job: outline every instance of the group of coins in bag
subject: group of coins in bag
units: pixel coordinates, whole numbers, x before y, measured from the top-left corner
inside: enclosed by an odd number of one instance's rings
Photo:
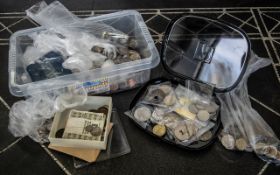
[[[178,144],[186,146],[196,141],[209,141],[213,136],[211,130],[215,125],[217,118],[219,107],[215,102],[213,98],[209,99],[205,99],[197,93],[181,85],[175,86],[169,82],[165,82],[163,83],[149,86],[143,96],[132,110],[132,116],[134,120],[146,129],[150,129],[153,134],[159,137],[163,137]]]
[[[251,152],[253,151],[259,156],[263,159],[271,162],[275,162],[279,164],[280,158],[280,148],[279,141],[273,137],[267,136],[263,134],[257,134],[249,138],[246,133],[243,128],[241,128],[236,125],[232,124],[233,125],[225,126],[223,130],[219,136],[219,138],[222,144],[226,149],[231,150],[244,151]],[[250,142],[250,140],[248,139],[254,140],[254,142]]]

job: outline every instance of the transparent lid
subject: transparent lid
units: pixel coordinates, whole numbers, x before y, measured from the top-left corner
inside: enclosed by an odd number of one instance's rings
[[[164,66],[167,70],[175,76],[185,79],[189,78],[210,84],[214,84],[216,92],[224,92],[230,90],[236,86],[243,75],[249,56],[250,44],[246,35],[238,28],[222,22],[204,17],[194,16],[181,16],[173,20],[169,25],[167,29],[162,51],[162,58]]]

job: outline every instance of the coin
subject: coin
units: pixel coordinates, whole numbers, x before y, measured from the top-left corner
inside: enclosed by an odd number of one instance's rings
[[[204,110],[200,110],[199,112],[198,110],[197,117],[200,121],[201,121],[205,122],[209,120],[210,116],[211,115],[207,112],[209,111]]]
[[[134,80],[136,79],[131,78],[127,80],[128,84],[130,88],[135,87],[135,85],[138,83]]]
[[[108,114],[108,106],[103,106],[99,108],[98,108],[97,112],[98,110],[98,113],[102,113],[106,115]]]
[[[197,109],[201,110],[205,109],[205,106],[203,104],[197,103],[196,104]]]
[[[90,125],[92,126],[92,130],[90,131],[91,135],[95,136],[99,136],[103,133],[102,132],[101,128],[96,125]]]
[[[101,53],[103,52],[104,48],[103,48],[99,46],[93,46],[91,50],[94,52]]]
[[[189,111],[194,114],[197,114],[198,113],[198,109],[196,108],[195,104],[190,104],[188,107]]]
[[[161,90],[166,94],[168,94],[172,91],[172,87],[169,85],[160,85],[159,88]]]
[[[189,137],[191,137],[196,134],[196,133],[198,129],[195,125],[196,124],[191,123],[187,123],[186,125],[189,135]]]
[[[200,139],[202,141],[207,141],[211,139],[212,137],[213,136],[211,131],[209,131],[205,132],[202,136],[201,134]]]
[[[153,127],[153,134],[154,134],[160,137],[164,136],[166,132],[166,127],[163,125],[158,125],[160,124],[156,125]]]
[[[144,48],[146,49],[143,49],[140,51],[142,58],[146,58],[150,57],[151,54],[148,48]]]
[[[144,122],[150,119],[152,115],[152,112],[151,111],[148,107],[144,106],[140,106],[142,107],[137,107],[135,111],[134,112],[134,117],[139,121]]]
[[[227,149],[231,150],[234,149],[235,145],[235,140],[233,136],[229,134],[226,134],[222,136],[221,141],[222,145]]]
[[[264,150],[264,155],[265,155],[271,158],[276,158],[276,157],[278,153],[278,151],[276,147],[274,146],[265,146],[263,152]]]
[[[91,125],[87,125],[85,128],[86,133],[87,132],[91,132],[93,130],[93,126]]]
[[[62,138],[64,131],[64,129],[60,129],[56,132],[55,137],[56,138]]]
[[[189,135],[187,127],[184,125],[181,125],[177,126],[174,130],[174,134],[177,139],[181,141],[188,140],[190,137],[190,135]]]
[[[219,106],[214,102],[211,102],[205,109],[210,113],[214,113],[218,110]]]
[[[175,95],[170,95],[172,94],[168,95],[164,98],[164,100],[163,101],[165,105],[170,106],[174,105],[176,103],[176,99]]]
[[[246,140],[244,138],[240,138],[236,140],[235,145],[236,148],[241,151],[244,151],[247,147],[248,146]]]
[[[136,49],[138,46],[138,41],[136,39],[130,38],[128,42],[128,46],[133,49]]]
[[[162,111],[160,108],[155,108],[155,110],[153,111],[151,119],[155,122],[157,123],[161,121],[163,119],[164,115],[163,109]]]
[[[142,59],[141,58],[141,57],[139,53],[133,50],[129,50],[128,53],[128,58],[133,61],[136,60]]]
[[[162,90],[158,89],[155,89],[151,90],[149,94],[151,96],[148,96],[148,101],[156,103],[161,103],[165,97],[165,94]]]

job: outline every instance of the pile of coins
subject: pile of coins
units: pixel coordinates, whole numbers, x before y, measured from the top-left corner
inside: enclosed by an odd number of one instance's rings
[[[164,84],[155,85],[148,87],[147,91],[144,95],[144,98],[140,98],[140,100],[137,105],[133,109],[132,116],[136,121],[140,123],[144,123],[145,129],[149,130],[155,135],[174,142],[182,142],[190,140],[192,138],[205,142],[210,140],[213,136],[212,132],[209,130],[202,131],[202,135],[197,136],[201,128],[206,127],[211,119],[218,114],[219,107],[216,103],[212,101],[208,104],[202,104],[197,102],[193,103],[191,100],[186,97],[177,96],[172,85],[167,83],[162,83]],[[204,125],[200,125],[199,122],[205,123]]]
[[[102,37],[105,40],[117,49],[113,49],[109,50],[105,48],[107,46],[100,45],[96,45],[92,47],[91,51],[94,52],[99,53],[107,57],[107,60],[111,60],[110,62],[106,61],[105,62],[102,67],[111,66],[109,65],[116,64],[120,64],[126,62],[134,61],[149,57],[150,53],[149,49],[144,47],[140,45],[140,43],[136,38],[128,36],[129,35],[116,33],[107,32],[103,32]]]

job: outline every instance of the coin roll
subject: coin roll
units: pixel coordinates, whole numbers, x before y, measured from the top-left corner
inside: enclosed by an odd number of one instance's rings
[[[160,137],[164,136],[166,133],[166,127],[163,125],[158,125],[160,124],[154,126],[152,131],[154,132],[152,133]]]
[[[236,140],[235,145],[236,148],[241,151],[244,151],[247,147],[248,146],[246,140],[244,138],[240,138]]]
[[[235,140],[233,136],[229,134],[226,134],[222,136],[221,141],[222,145],[227,149],[231,150],[234,149],[235,145]]]
[[[201,137],[200,135],[200,140],[203,141],[207,141],[211,139],[213,135],[211,131],[209,131],[205,132]]]
[[[137,107],[135,111],[134,110],[134,115],[135,119],[137,119],[139,121],[144,122],[150,119],[152,115],[152,112],[151,111],[148,107],[144,106],[140,106],[142,107]]]
[[[200,121],[201,121],[205,122],[209,120],[210,116],[211,115],[207,112],[209,111],[204,110],[200,110],[199,112],[198,110],[197,117]]]
[[[174,130],[174,135],[177,139],[181,141],[188,140],[190,137],[190,135],[189,135],[187,127],[184,125],[181,125],[177,126]]]

